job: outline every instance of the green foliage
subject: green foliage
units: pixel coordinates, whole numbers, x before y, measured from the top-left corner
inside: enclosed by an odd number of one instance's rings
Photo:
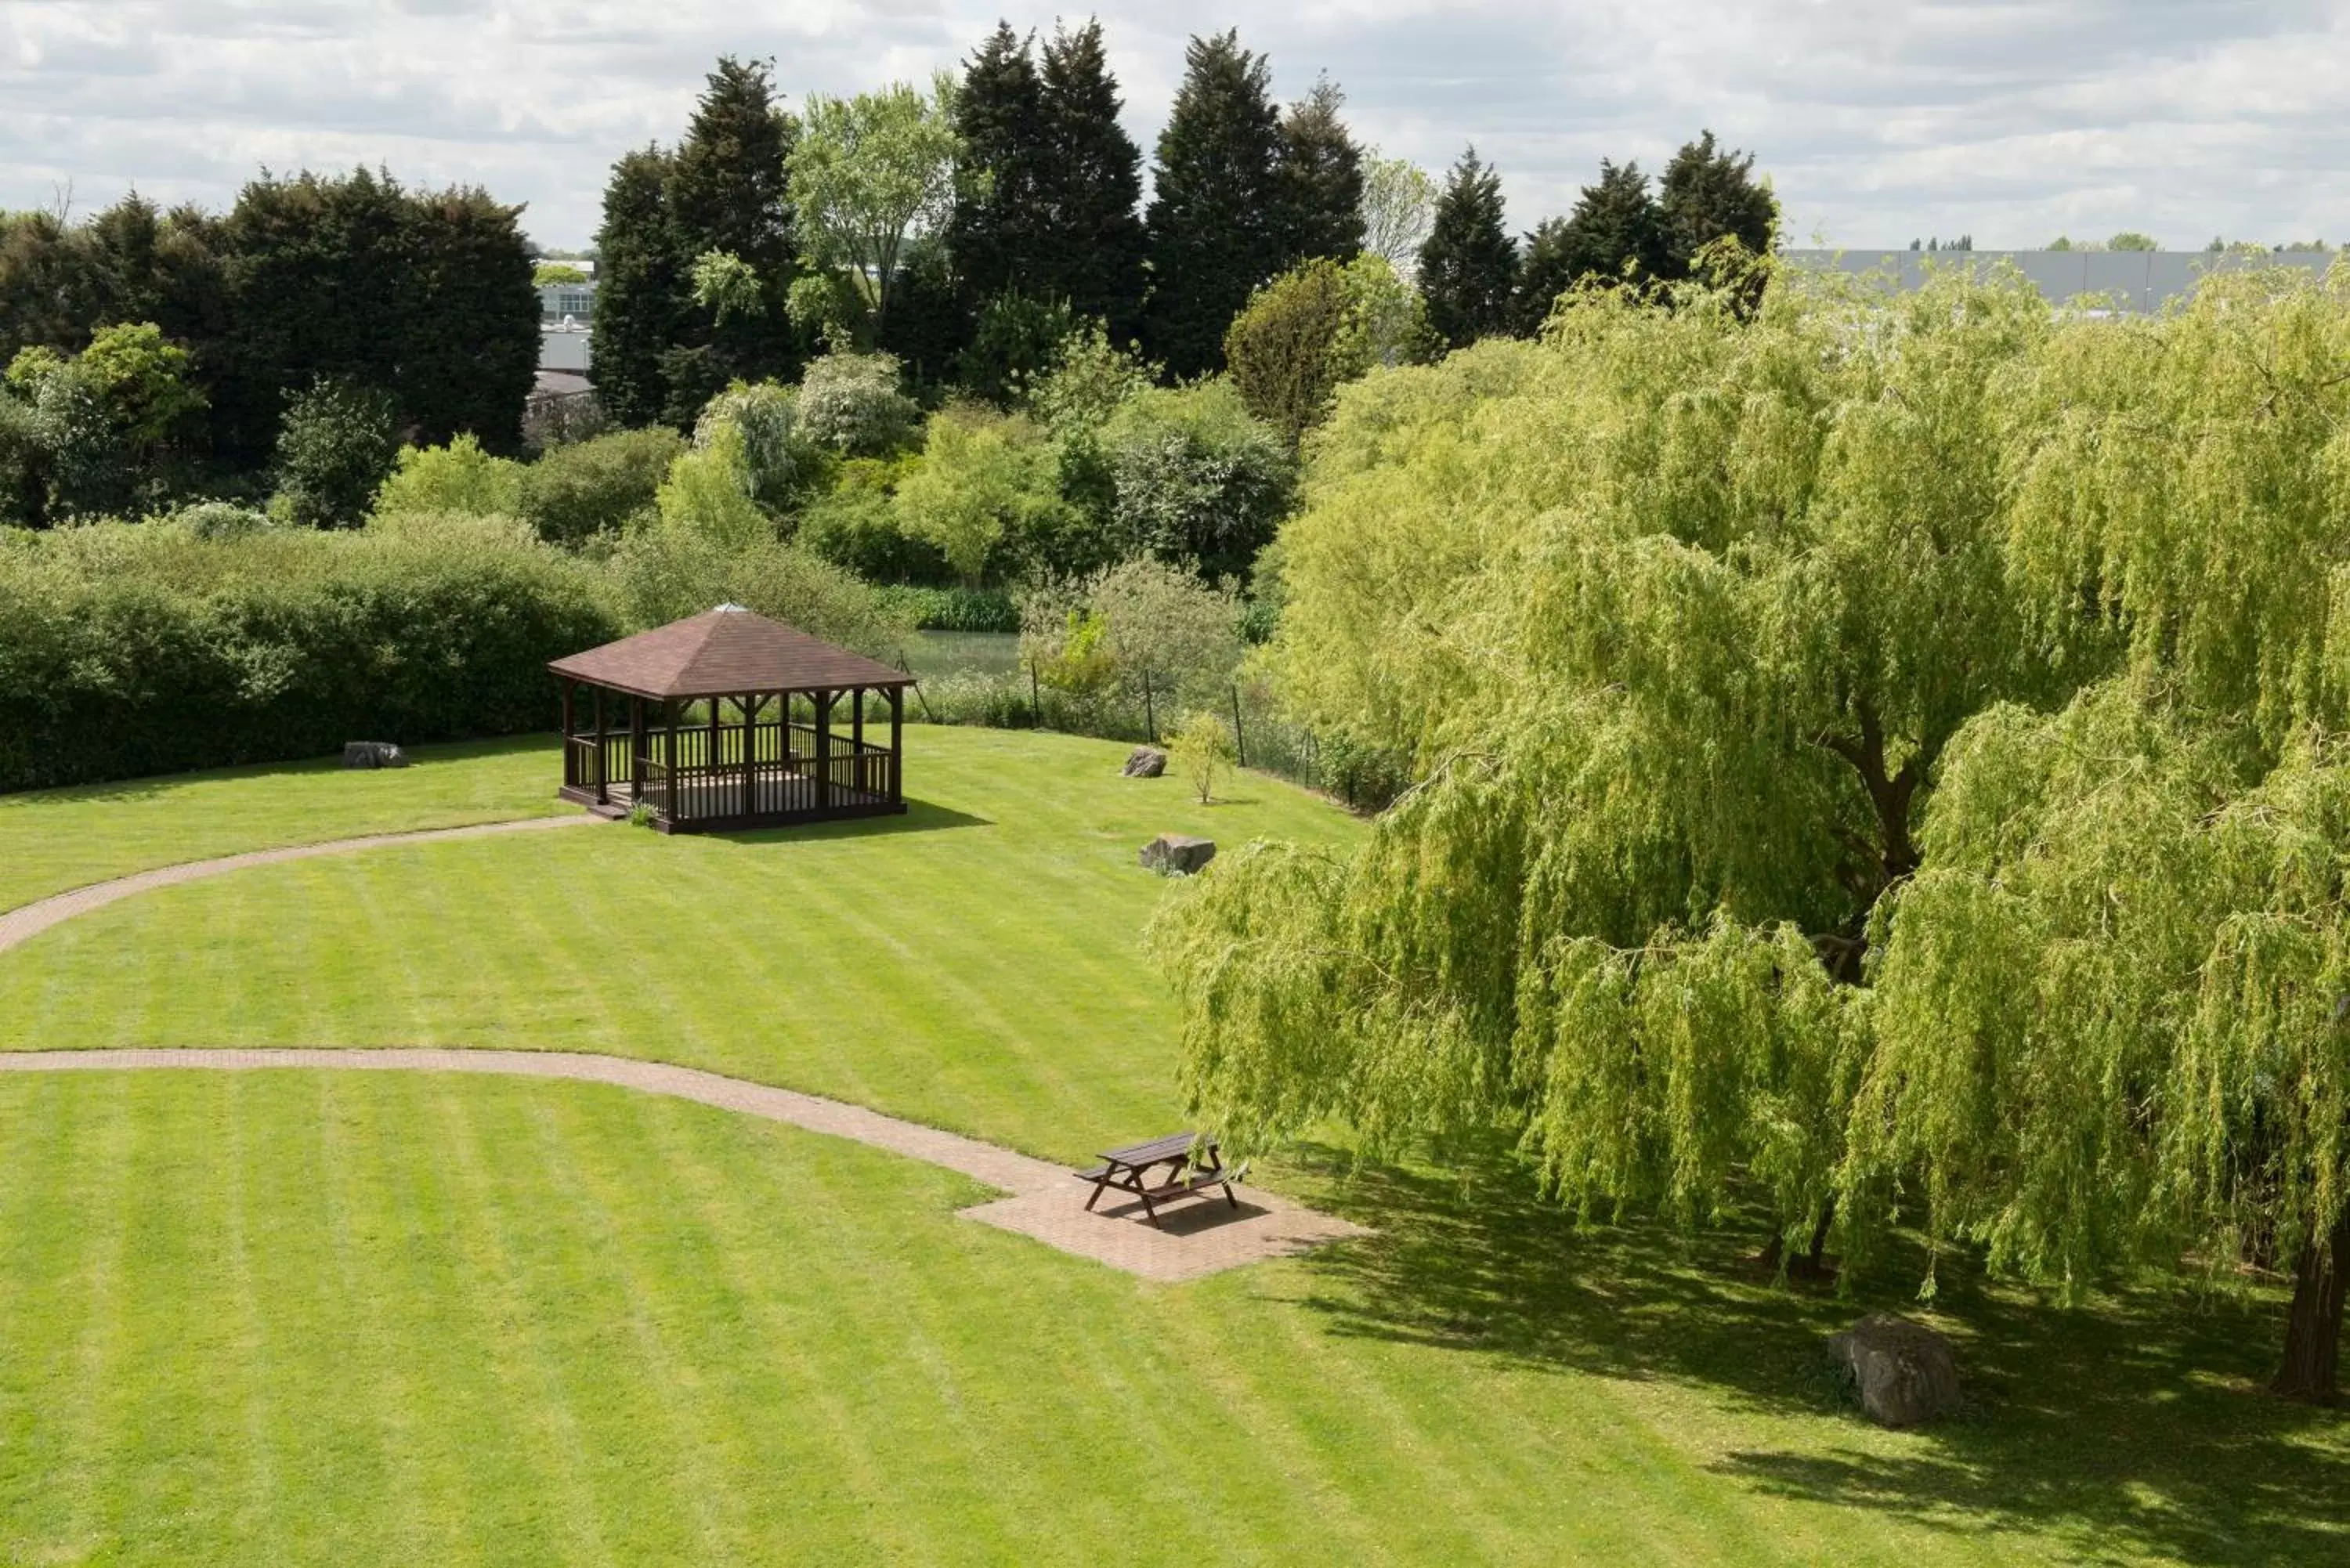
[[[642,532],[687,535],[719,550],[746,549],[777,540],[775,522],[754,499],[747,489],[749,468],[743,432],[731,422],[720,422],[712,427],[708,441],[676,457],[655,495],[651,526]]]
[[[909,621],[913,629],[1000,635],[1019,632],[1022,621],[1017,603],[1009,592],[997,588],[895,585],[881,588],[879,596],[892,614]]]
[[[169,521],[197,538],[214,540],[234,538],[281,526],[265,513],[228,502],[206,501],[185,507],[171,514]]]
[[[1170,564],[1188,563],[1209,580],[1244,576],[1289,508],[1295,483],[1295,464],[1279,433],[1251,415],[1230,382],[1219,380],[1175,390],[1149,389],[1123,402],[1102,427],[1098,440],[1112,489],[1108,532],[1119,556],[1148,554]]]
[[[1025,400],[1030,412],[1064,436],[1097,429],[1124,403],[1161,379],[1164,368],[1142,358],[1136,346],[1115,346],[1104,327],[1097,321],[1074,331],[1062,339]]]
[[[445,446],[400,450],[394,472],[383,482],[374,499],[373,509],[378,515],[406,512],[517,515],[524,465],[485,452],[474,437],[466,433]]]
[[[1278,205],[1277,224],[1284,265],[1317,257],[1346,263],[1363,250],[1366,230],[1362,211],[1365,180],[1362,152],[1340,117],[1345,94],[1326,77],[1317,79],[1308,95],[1291,106],[1282,119],[1274,186]]]
[[[800,514],[795,539],[806,547],[870,582],[934,584],[951,581],[951,572],[935,544],[906,534],[892,502],[899,483],[922,462],[919,452],[887,459],[852,458],[837,463],[830,488],[808,499]]]
[[[1670,271],[1663,214],[1636,161],[1617,166],[1603,159],[1598,182],[1584,188],[1569,218],[1545,222],[1531,235],[1520,282],[1516,328],[1528,336],[1544,325],[1560,293],[1589,277],[1602,283],[1646,283],[1683,275]]]
[[[1383,258],[1400,277],[1416,268],[1419,251],[1427,236],[1438,192],[1436,182],[1426,171],[1404,158],[1379,158],[1375,149],[1364,163],[1361,205],[1364,252]]]
[[[1429,234],[1419,254],[1417,273],[1431,327],[1455,348],[1507,329],[1517,285],[1519,255],[1506,230],[1498,171],[1480,161],[1471,147],[1453,167],[1436,203]]]
[[[767,537],[733,541],[693,527],[663,525],[628,535],[611,563],[613,587],[623,619],[630,628],[650,628],[702,612],[722,603],[737,603],[816,636],[879,658],[893,655],[911,628],[903,607],[887,601],[876,589],[804,548]]]
[[[1277,171],[1281,148],[1280,120],[1269,96],[1270,67],[1264,59],[1239,47],[1234,31],[1189,40],[1184,78],[1157,145],[1153,196],[1146,217],[1154,287],[1144,327],[1148,347],[1177,377],[1193,377],[1220,369],[1223,331],[1256,286],[1280,270],[1286,259]]]
[[[1308,261],[1259,289],[1226,333],[1225,351],[1232,383],[1252,412],[1283,433],[1293,447],[1326,416],[1338,384],[1380,368],[1428,358],[1435,346],[1419,299],[1378,256],[1364,255],[1343,266],[1326,260]]]
[[[1052,220],[1042,197],[1055,154],[1046,130],[1043,85],[1035,66],[1033,36],[1015,34],[1007,22],[1001,22],[966,64],[954,104],[956,131],[961,138],[965,171],[956,191],[945,237],[971,300],[992,300],[1033,286],[1025,271],[1040,251]]]
[[[786,162],[800,130],[798,122],[775,99],[768,63],[720,57],[666,171],[663,210],[675,257],[690,268],[694,258],[718,254],[733,258],[743,269],[712,298],[691,300],[677,339],[697,357],[691,365],[672,359],[671,375],[683,370],[682,383],[668,388],[668,406],[682,425],[701,401],[692,393],[736,380],[791,379],[806,353],[785,306],[796,269],[797,243],[786,191]]]
[[[1753,155],[1718,147],[1713,132],[1705,130],[1699,140],[1685,144],[1669,163],[1659,182],[1659,206],[1662,225],[1667,276],[1686,277],[1697,271],[1700,254],[1724,238],[1734,240],[1748,255],[1767,255],[1774,243],[1779,221],[1778,204],[1767,183],[1752,177]]]
[[[1186,713],[1169,743],[1169,753],[1179,773],[1191,783],[1201,805],[1211,804],[1214,785],[1232,758],[1232,748],[1225,722],[1211,711],[1195,710]]]
[[[1014,289],[989,299],[979,314],[971,341],[956,358],[957,377],[962,386],[978,396],[1001,404],[1012,403],[1052,367],[1062,346],[1079,327],[1066,301],[1039,299]]]
[[[623,425],[648,425],[663,420],[670,400],[660,358],[684,333],[689,286],[687,257],[679,254],[670,221],[668,190],[672,166],[668,154],[650,147],[625,153],[613,166],[603,195],[601,222],[597,237],[600,259],[593,310],[595,381],[599,400]]]
[[[170,445],[185,440],[207,400],[191,382],[191,357],[150,322],[101,327],[79,354],[68,357],[37,344],[19,350],[5,370],[4,397],[11,403],[9,462],[23,519],[30,523],[130,512],[157,501],[166,481],[160,469]]]
[[[456,528],[390,534],[220,525],[224,508],[196,508],[179,527],[105,524],[41,535],[0,533],[0,789],[17,789],[324,754],[357,735],[416,742],[545,728],[550,712],[545,661],[615,636],[589,571],[558,554],[498,534]]]
[[[811,362],[800,383],[795,406],[800,427],[807,441],[848,456],[884,457],[910,442],[920,420],[919,406],[899,389],[898,361],[889,355],[832,353]]]
[[[2158,242],[2152,236],[2139,232],[2125,231],[2113,235],[2106,243],[2106,249],[2116,252],[2152,252],[2161,249]]]
[[[602,536],[616,536],[632,517],[650,510],[673,462],[687,451],[684,441],[665,426],[609,432],[583,441],[555,447],[520,472],[515,508],[549,543],[576,546]]]
[[[744,492],[770,513],[781,510],[825,469],[824,458],[799,429],[795,390],[769,382],[754,384],[737,382],[706,404],[695,426],[694,445],[708,448],[722,428],[731,428],[740,438],[734,450],[743,466],[739,476]]]
[[[899,484],[892,504],[903,531],[934,545],[966,586],[978,585],[991,557],[1003,542],[1065,526],[1069,515],[1060,495],[1058,457],[1043,431],[1021,416],[994,416],[958,408],[933,416],[929,422],[921,463]]]
[[[845,99],[812,93],[805,100],[805,128],[784,161],[805,264],[839,275],[869,305],[874,332],[886,330],[890,303],[909,246],[920,237],[943,226],[952,213],[956,170],[963,147],[956,129],[955,82],[941,72],[927,96],[909,83]]]
[[[288,521],[307,527],[348,527],[359,524],[394,466],[399,448],[394,428],[394,409],[390,397],[376,389],[344,381],[322,380],[287,403],[276,447],[275,508],[282,506]]]
[[[1100,23],[1091,17],[1072,31],[1056,22],[1055,35],[1043,47],[1040,110],[1050,152],[1038,170],[1035,191],[1041,217],[1036,244],[1014,282],[1042,296],[1066,300],[1076,317],[1099,320],[1123,339],[1139,330],[1143,307],[1146,231],[1138,209],[1141,188],[1141,152],[1122,127],[1118,83],[1108,68]]]
[[[542,289],[554,286],[586,285],[590,281],[590,275],[581,267],[563,262],[542,260],[536,265],[533,274],[533,286]]]

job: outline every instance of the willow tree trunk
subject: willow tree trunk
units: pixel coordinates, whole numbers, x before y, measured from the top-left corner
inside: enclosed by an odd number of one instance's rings
[[[2280,1395],[2299,1399],[2330,1402],[2336,1397],[2339,1341],[2345,1312],[2345,1285],[2350,1283],[2350,1210],[2335,1224],[2328,1246],[2312,1245],[2303,1249],[2297,1268],[2281,1367],[2271,1387]]]

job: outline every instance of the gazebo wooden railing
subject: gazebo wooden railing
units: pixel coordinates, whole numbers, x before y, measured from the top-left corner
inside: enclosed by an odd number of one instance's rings
[[[562,685],[563,797],[617,815],[643,807],[664,831],[701,831],[773,826],[904,811],[901,771],[904,674],[732,606],[555,663]],[[868,727],[886,723],[887,745],[868,738]],[[723,691],[709,689],[721,680],[743,683]]]

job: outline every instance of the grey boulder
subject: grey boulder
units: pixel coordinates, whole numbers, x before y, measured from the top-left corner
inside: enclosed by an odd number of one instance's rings
[[[1211,840],[1180,835],[1163,834],[1141,848],[1139,861],[1142,867],[1167,875],[1191,875],[1201,869],[1215,857],[1216,846]]]
[[[1163,775],[1168,759],[1163,751],[1146,746],[1137,748],[1130,753],[1122,769],[1123,775],[1128,777],[1154,778]]]
[[[354,742],[346,743],[343,753],[345,768],[356,769],[398,768],[408,766],[408,761],[402,749],[395,743],[378,742]]]
[[[1954,1354],[1949,1339],[1928,1326],[1898,1315],[1877,1314],[1866,1315],[1849,1328],[1827,1337],[1830,1355],[1856,1387],[1865,1413],[1882,1427],[1903,1428],[1927,1423],[1953,1410],[1960,1401],[1960,1391]]]

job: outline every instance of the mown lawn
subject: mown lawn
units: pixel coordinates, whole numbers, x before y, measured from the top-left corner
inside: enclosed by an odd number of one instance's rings
[[[1921,1434],[1884,1434],[1856,1420],[1819,1370],[1818,1334],[1906,1293],[1897,1267],[1848,1300],[1775,1288],[1741,1265],[1751,1236],[1685,1241],[1644,1226],[1579,1232],[1493,1156],[1455,1152],[1452,1175],[1299,1149],[1272,1179],[1379,1229],[1372,1239],[1181,1286],[1156,1286],[952,1216],[982,1193],[937,1168],[766,1123],[597,1085],[279,1072],[0,1075],[0,1561],[53,1563],[2312,1563],[2350,1560],[2350,1420],[2271,1401],[2254,1387],[2274,1351],[2275,1308],[2128,1293],[2066,1315],[1950,1271],[1942,1321],[1960,1339],[1973,1403],[1959,1420]],[[421,846],[241,872],[113,905],[0,957],[0,1039],[19,1046],[247,1043],[539,1045],[657,1055],[825,1092],[1060,1157],[1180,1120],[1163,988],[1134,944],[1163,887],[1132,867],[1134,846],[1159,829],[1348,837],[1357,825],[1294,790],[1247,777],[1213,808],[1114,775],[1123,748],[1048,736],[913,729],[909,820],[730,840],[665,839],[627,826]]]
[[[561,765],[552,735],[416,748],[406,770],[346,771],[338,758],[228,769],[68,789],[0,795],[0,910],[73,888],[166,865],[286,845],[546,815],[567,809],[553,798]]]

